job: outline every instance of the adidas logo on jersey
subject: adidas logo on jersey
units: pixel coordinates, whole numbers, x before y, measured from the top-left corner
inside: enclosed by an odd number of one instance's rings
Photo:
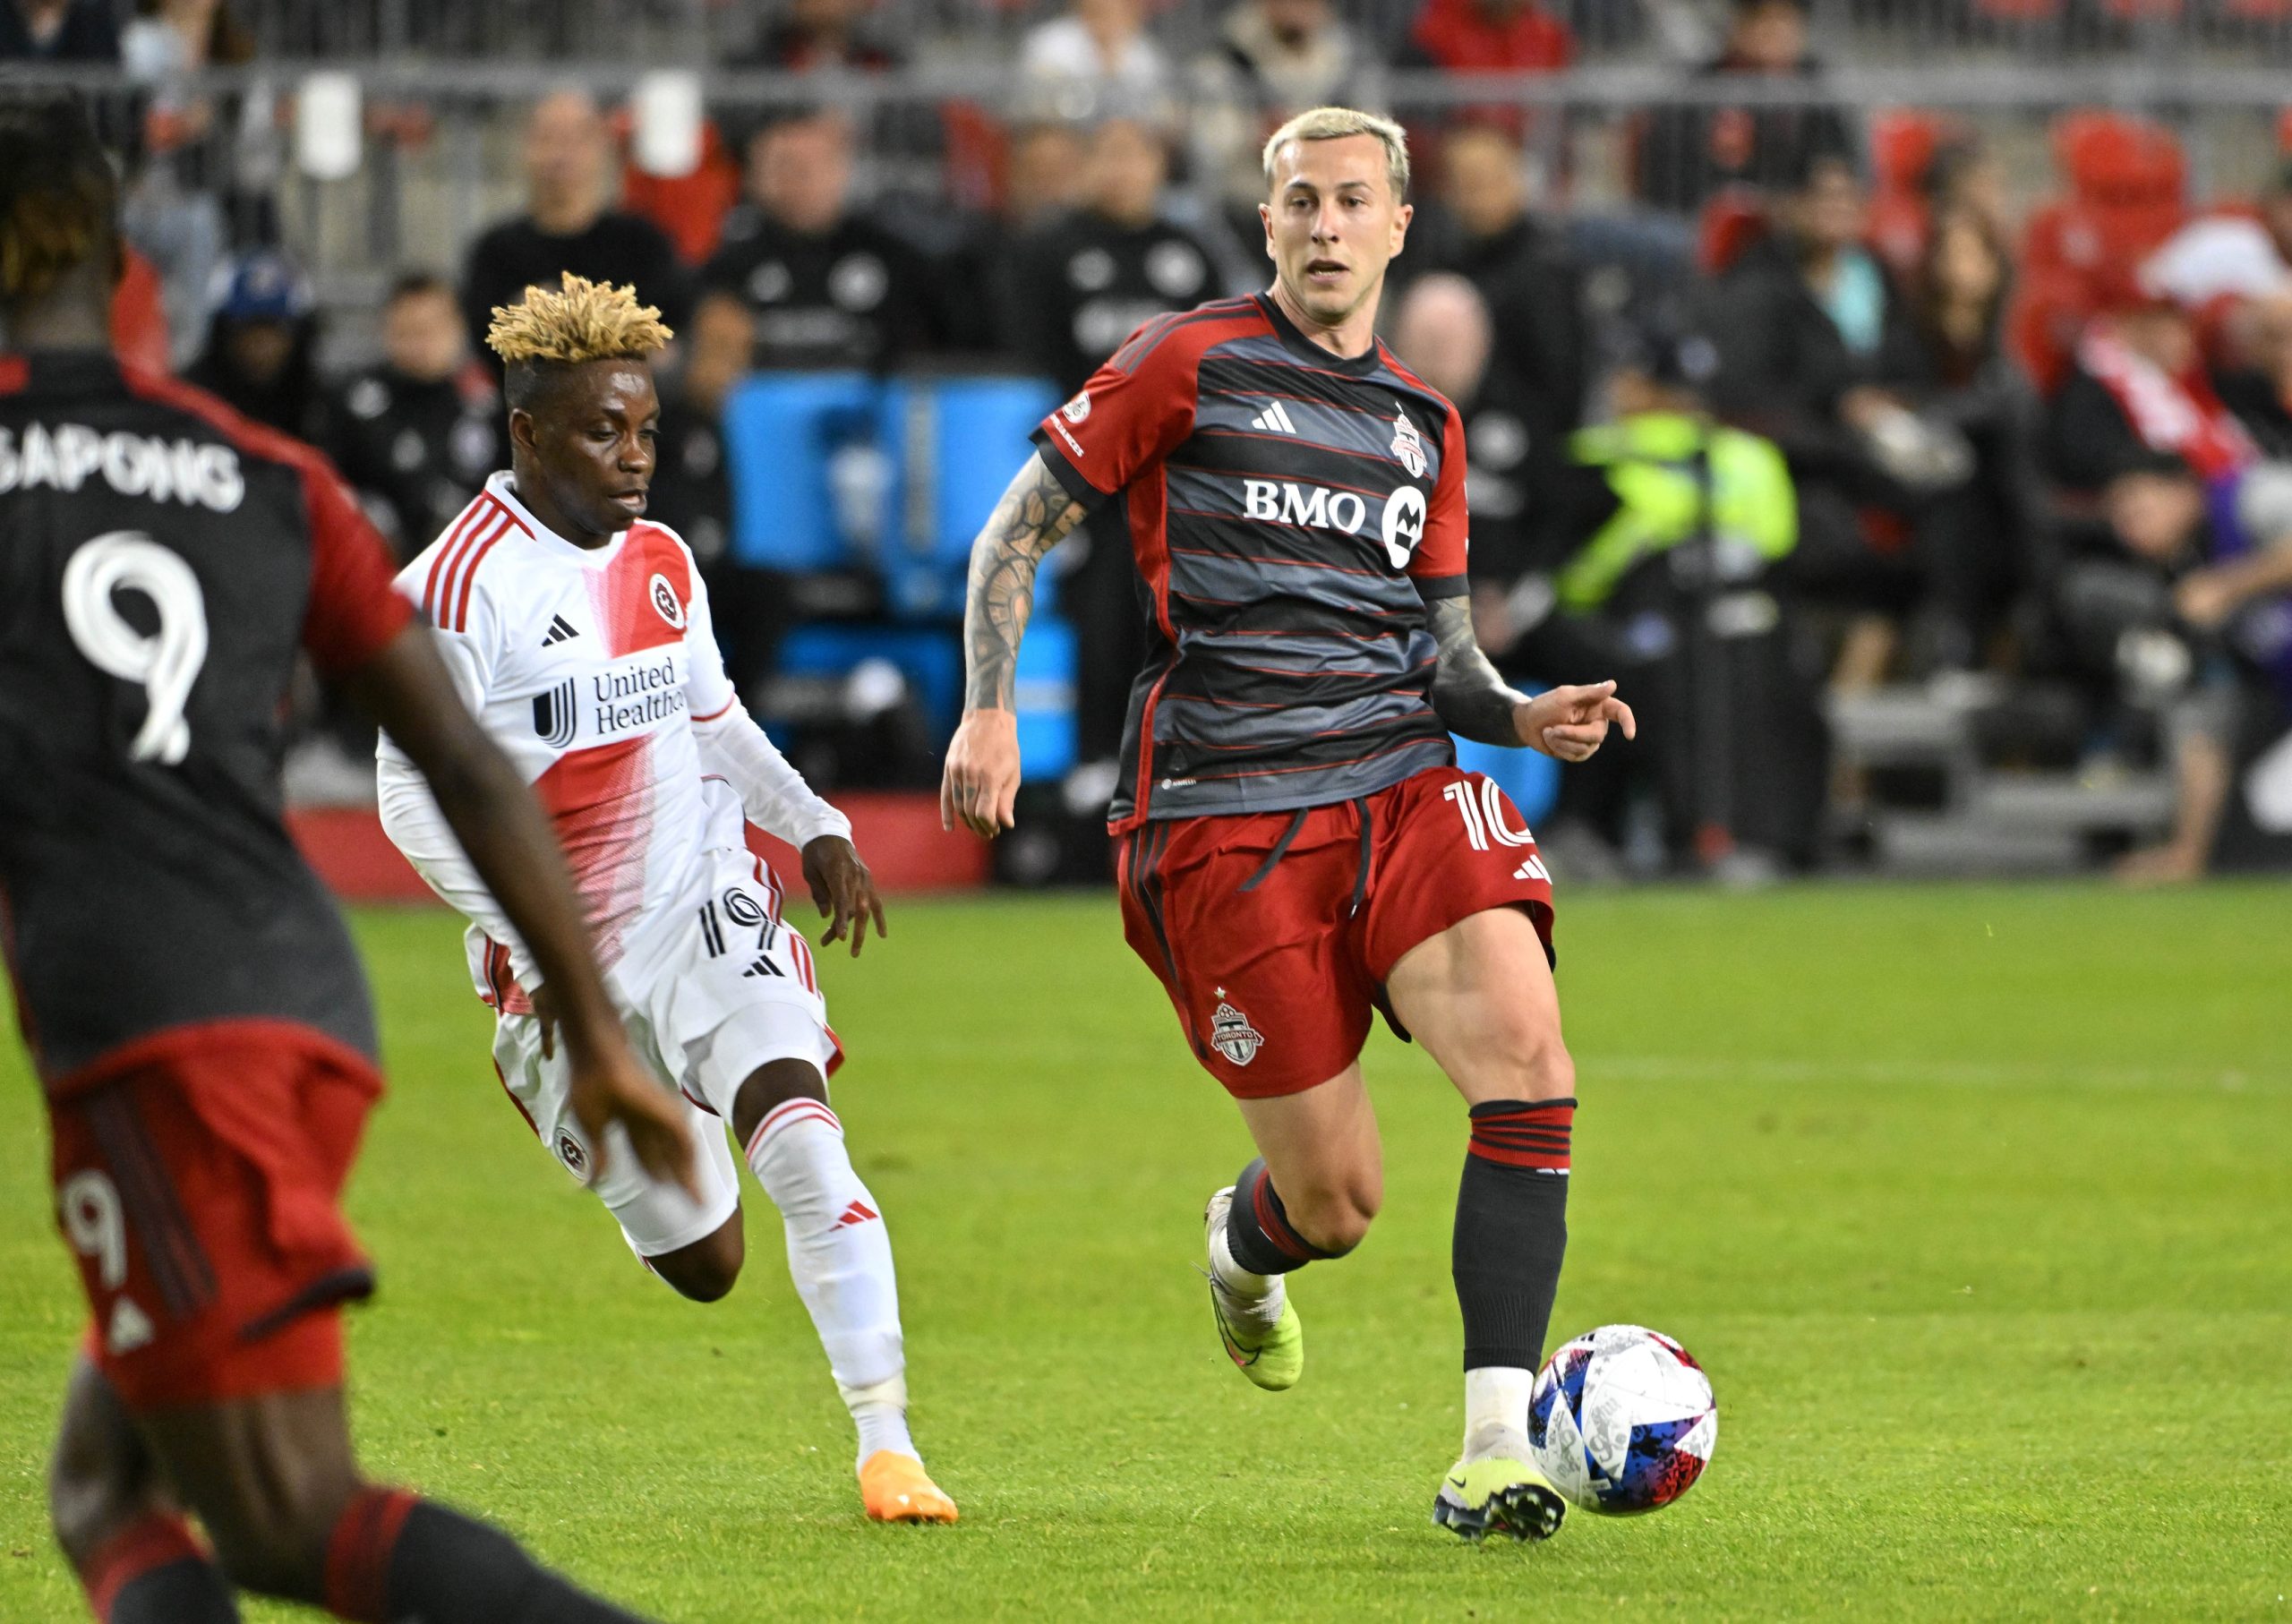
[[[117,1356],[148,1345],[154,1339],[155,1329],[149,1318],[135,1303],[123,1295],[116,1300],[107,1330],[106,1349],[111,1355]]]
[[[742,972],[743,979],[763,977],[784,977],[786,972],[774,964],[768,956],[760,955]]]
[[[542,640],[542,646],[545,648],[576,638],[580,635],[577,629],[566,621],[563,617],[552,615],[549,628]]]
[[[1281,401],[1277,399],[1270,402],[1267,409],[1251,420],[1251,425],[1257,430],[1271,432],[1294,435],[1299,432]]]

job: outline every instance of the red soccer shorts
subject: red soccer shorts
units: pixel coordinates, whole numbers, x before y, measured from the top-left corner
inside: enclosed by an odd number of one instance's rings
[[[131,1409],[203,1406],[264,1393],[335,1387],[342,1379],[341,1302],[372,1292],[372,1273],[338,1201],[381,1081],[365,1057],[304,1027],[279,1021],[241,1021],[177,1028],[131,1044],[59,1086],[50,1102],[58,1225],[79,1265],[92,1312],[86,1350]]]
[[[1410,949],[1478,911],[1511,905],[1527,909],[1550,954],[1553,911],[1549,876],[1518,811],[1492,780],[1451,767],[1425,770],[1366,799],[1308,810],[1150,822],[1123,839],[1118,868],[1126,940],[1164,983],[1200,1062],[1237,1098],[1297,1093],[1334,1077],[1358,1057],[1391,967]]]

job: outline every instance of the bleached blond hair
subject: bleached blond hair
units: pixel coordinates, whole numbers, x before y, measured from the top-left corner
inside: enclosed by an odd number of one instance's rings
[[[506,363],[575,363],[597,360],[645,357],[663,348],[674,336],[656,307],[638,303],[633,286],[618,287],[566,272],[559,290],[529,285],[519,303],[492,307],[487,344]]]
[[[1373,135],[1384,149],[1391,189],[1397,201],[1406,197],[1411,173],[1405,131],[1396,122],[1366,111],[1329,105],[1301,113],[1282,124],[1266,141],[1261,157],[1267,191],[1271,192],[1280,150],[1293,141],[1313,141],[1362,135]]]

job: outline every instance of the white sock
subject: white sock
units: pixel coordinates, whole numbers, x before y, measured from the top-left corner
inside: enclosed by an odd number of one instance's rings
[[[877,1204],[851,1165],[839,1120],[825,1104],[801,1098],[779,1106],[764,1119],[746,1147],[748,1164],[783,1220],[790,1271],[860,1433],[861,1460],[881,1447],[915,1453],[904,1423],[903,1344],[892,1250]]]
[[[1269,1324],[1279,1318],[1282,1305],[1283,1277],[1257,1274],[1243,1268],[1232,1258],[1225,1228],[1221,1226],[1215,1231],[1210,1244],[1209,1259],[1212,1279],[1226,1292],[1230,1311],[1262,1319]]]
[[[1467,1370],[1464,1458],[1469,1461],[1494,1455],[1518,1456],[1525,1452],[1527,1410],[1535,1381],[1535,1372],[1518,1367],[1489,1367]]]
[[[865,1388],[850,1388],[839,1383],[839,1389],[853,1417],[858,1430],[857,1465],[862,1465],[876,1453],[886,1450],[920,1460],[906,1423],[907,1393],[903,1375]]]

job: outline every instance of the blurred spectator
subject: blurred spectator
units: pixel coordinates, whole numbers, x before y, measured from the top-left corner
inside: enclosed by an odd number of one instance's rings
[[[1004,229],[1014,235],[1031,231],[1059,213],[1079,206],[1083,201],[1088,144],[1082,128],[1071,123],[1051,121],[1025,124],[1011,133],[1001,214]]]
[[[1731,421],[1775,440],[1784,452],[1799,490],[1801,523],[1792,569],[1802,588],[1826,601],[1866,612],[1906,613],[1917,600],[1920,576],[1902,530],[1911,486],[1957,483],[1971,471],[1961,439],[1954,467],[1947,436],[1926,432],[1903,405],[1902,396],[1921,373],[1922,361],[1911,310],[1862,241],[1866,194],[1851,164],[1836,156],[1804,155],[1807,168],[1775,209],[1775,228],[1751,244],[1713,293],[1707,329],[1720,363],[1711,390],[1713,404]],[[1864,627],[1860,659],[1842,677],[1871,680],[1892,649],[1877,646],[1877,628]]]
[[[507,465],[500,398],[487,371],[475,363],[452,286],[440,277],[417,272],[401,278],[392,288],[382,312],[383,361],[351,378],[330,399],[323,445],[405,560],[426,547],[468,504],[492,471]]]
[[[2140,270],[2142,285],[2197,311],[2221,300],[2273,296],[2292,293],[2292,160],[2278,169],[2252,215],[2225,212],[2204,215],[2181,227],[2149,257]]]
[[[1050,104],[1039,110],[1067,119],[1099,117],[1117,114],[1129,116],[1164,116],[1173,90],[1173,70],[1161,49],[1147,34],[1142,0],[1071,0],[1071,10],[1034,28],[1022,40],[1018,70]]]
[[[2156,452],[2179,457],[2202,480],[2219,479],[2258,460],[2259,450],[2246,429],[2223,404],[2207,374],[2194,319],[2170,300],[2148,295],[2127,285],[2117,289],[2112,312],[2089,324],[2076,348],[2075,365],[2052,399],[2045,458],[2052,477],[2074,491],[2097,492],[2129,469],[2150,466]]]
[[[1965,136],[1940,143],[1920,180],[1928,210],[1929,230],[1947,215],[1969,215],[1993,244],[2003,246],[2015,236],[2015,219],[2006,169],[1997,154],[1979,138]]]
[[[121,56],[121,38],[114,11],[107,0],[0,0],[0,60],[40,59],[52,62],[117,62]]]
[[[1686,213],[1697,211],[1715,194],[1733,185],[1766,190],[1787,184],[1817,157],[1852,157],[1859,148],[1846,113],[1835,105],[1814,99],[1791,106],[1675,105],[1651,115],[1638,147],[1637,194],[1651,205]],[[1799,80],[1811,91],[1819,82],[1823,68],[1808,48],[1805,0],[1734,0],[1729,36],[1722,54],[1698,72],[1703,82],[1730,79]]]
[[[791,0],[784,13],[768,23],[750,47],[732,59],[731,66],[800,73],[841,68],[873,73],[892,70],[901,64],[903,54],[864,21],[871,0]]]
[[[1007,332],[1029,367],[1053,379],[1064,393],[1071,393],[1142,322],[1164,312],[1189,308],[1215,295],[1210,255],[1199,238],[1162,214],[1168,151],[1158,130],[1134,119],[1112,119],[1093,131],[1082,170],[1084,195],[1081,208],[1044,223],[1017,247]]]
[[[204,349],[185,375],[189,381],[216,395],[246,417],[300,439],[314,440],[321,433],[321,391],[315,363],[316,326],[310,287],[301,272],[282,253],[266,250],[244,254],[225,271]]]
[[[1902,394],[1926,418],[1963,436],[1973,457],[1972,475],[1964,483],[1937,492],[1919,515],[1937,614],[1927,628],[1936,644],[1924,652],[1931,663],[1947,669],[1971,669],[2020,593],[2033,584],[2038,501],[2035,476],[2038,403],[2019,368],[2005,351],[2002,329],[2010,291],[2006,253],[1983,215],[1963,204],[1947,207],[1934,221],[1914,285],[1917,366]]]
[[[1266,138],[1289,116],[1313,107],[1335,104],[1380,112],[1385,107],[1382,66],[1365,40],[1336,15],[1330,0],[1238,0],[1227,13],[1211,48],[1193,65],[1193,96],[1190,129],[1195,179],[1216,192],[1228,207],[1242,205],[1253,213],[1264,194],[1261,150]]]
[[[1412,280],[1398,303],[1391,333],[1394,354],[1458,407],[1466,436],[1473,577],[1502,595],[1521,576],[1552,563],[1536,543],[1535,524],[1544,503],[1544,482],[1531,475],[1532,453],[1547,460],[1560,455],[1559,441],[1528,427],[1544,413],[1544,403],[1511,372],[1497,363],[1498,339],[1489,304],[1471,280],[1451,272],[1433,271]],[[1509,646],[1517,630],[1496,645]]]
[[[205,67],[243,65],[255,54],[252,36],[221,0],[141,0],[123,36],[123,64],[130,79],[152,88],[144,114],[140,157],[123,205],[124,227],[160,273],[170,328],[176,338],[176,364],[188,362],[204,321],[210,287],[233,241],[269,241],[275,237],[275,205],[262,186],[269,164],[247,163],[252,187],[240,184],[241,157],[254,155],[269,141],[269,132],[252,129],[272,112],[269,96],[217,98],[188,94],[181,81]]]
[[[1144,321],[1165,312],[1187,309],[1218,295],[1211,256],[1203,241],[1162,215],[1168,153],[1156,128],[1133,118],[1103,122],[1090,137],[1082,207],[1044,225],[1016,248],[1008,333],[1029,366],[1049,376],[1069,395]],[[1118,751],[1131,681],[1145,659],[1143,620],[1138,611],[1138,578],[1122,507],[1116,502],[1090,515],[1061,566],[1059,599],[1081,647],[1077,697],[1078,760],[1112,761]]]
[[[1504,375],[1531,445],[1552,448],[1580,424],[1589,380],[1582,278],[1558,234],[1529,214],[1523,150],[1517,135],[1490,124],[1466,124],[1447,133],[1441,147],[1441,230],[1426,232],[1418,270],[1450,270],[1469,279],[1493,314],[1500,372]]]
[[[703,285],[744,300],[756,317],[756,366],[803,370],[887,367],[945,342],[942,297],[921,255],[900,236],[858,211],[852,201],[855,132],[840,110],[818,108],[782,115],[749,138],[745,175],[747,201],[726,222],[723,245],[702,274]]]
[[[2158,714],[2176,790],[2174,823],[2165,842],[2124,859],[2119,876],[2136,884],[2181,881],[2201,876],[2211,866],[2238,760],[2256,743],[2279,735],[2292,704],[2292,464],[2259,464],[2205,481],[2178,457],[2152,452],[2110,480],[2101,504],[2113,553],[2076,559],[2063,573],[2058,593],[2063,618],[2088,671],[2111,682],[2129,705]]]
[[[461,286],[462,306],[474,352],[493,367],[483,341],[495,306],[517,302],[527,286],[556,286],[566,272],[614,285],[633,285],[641,299],[658,307],[671,328],[682,327],[690,304],[686,275],[667,236],[647,220],[609,208],[607,191],[613,164],[610,137],[597,103],[584,91],[567,89],[544,98],[531,113],[525,139],[527,212],[488,229],[473,244],[466,260]]]
[[[2216,381],[2219,397],[2257,442],[2263,455],[2272,459],[2292,459],[2292,294],[2240,301],[2225,317],[2223,338],[2228,364]]]
[[[1432,66],[1456,73],[1551,73],[1568,68],[1575,53],[1573,37],[1566,23],[1544,13],[1531,0],[1426,0],[1411,24],[1400,66]]]

